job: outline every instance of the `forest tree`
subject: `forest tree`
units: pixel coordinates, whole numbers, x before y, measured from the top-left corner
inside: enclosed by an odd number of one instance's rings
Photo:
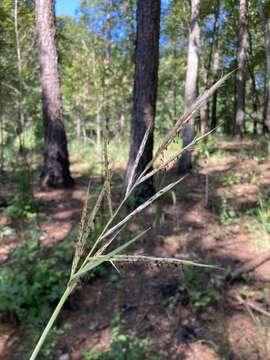
[[[54,0],[36,0],[36,24],[38,43],[38,52],[41,75],[42,99],[43,114],[44,134],[44,163],[41,178],[41,187],[69,187],[74,185],[74,181],[70,175],[69,164],[69,159],[66,135],[64,125],[59,75],[58,70],[58,58],[56,44],[56,31],[54,15]]]
[[[151,131],[147,141],[145,147],[134,176],[134,181],[152,159],[154,135],[154,128],[156,108],[158,77],[159,52],[160,16],[160,0],[141,0],[138,2],[137,17],[137,27],[135,57],[135,72],[133,94],[133,102],[131,132],[129,159],[127,168],[126,183],[128,183],[140,146],[146,131],[151,126]],[[140,202],[153,195],[155,191],[152,177],[136,188],[135,195],[136,201]]]

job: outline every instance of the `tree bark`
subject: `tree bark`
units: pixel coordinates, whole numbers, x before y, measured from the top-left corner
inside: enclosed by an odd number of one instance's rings
[[[249,45],[249,56],[250,60],[247,63],[251,81],[251,87],[252,107],[253,128],[253,133],[255,136],[258,132],[258,125],[261,121],[260,120],[259,112],[260,106],[260,101],[257,87],[256,82],[254,65],[253,60],[253,46],[252,35],[250,31],[248,31]]]
[[[200,8],[200,0],[191,0],[191,20],[189,40],[188,51],[187,69],[186,73],[185,96],[185,111],[189,108],[196,99],[197,91],[198,66],[199,62],[200,38],[199,14]],[[190,150],[186,150],[183,154],[180,160],[180,173],[185,173],[189,171],[192,167],[192,155]],[[191,143],[194,137],[194,118],[189,123],[183,130],[183,147],[185,147]]]
[[[1,174],[4,173],[4,140],[4,125],[2,112],[0,112],[0,172]]]
[[[214,48],[213,69],[213,76],[214,84],[218,79],[218,78],[220,67],[220,59],[219,38],[219,24],[220,6],[220,2],[221,1],[217,0],[215,12],[214,37],[213,36],[214,42]],[[212,103],[211,124],[211,129],[212,129],[216,128],[217,124],[217,116],[216,112],[217,108],[217,98],[218,92],[216,91],[213,95],[212,99]]]
[[[24,115],[21,100],[21,96],[22,88],[21,84],[22,78],[22,61],[21,52],[20,39],[18,23],[18,0],[14,0],[14,23],[15,39],[16,43],[17,63],[18,85],[18,89],[20,93],[19,98],[18,97],[16,108],[17,106],[17,126],[16,131],[18,136],[19,142],[19,153],[22,155],[24,152],[24,138],[23,134],[24,128]]]
[[[214,69],[219,67],[219,49],[218,45],[219,27],[219,16],[220,0],[216,0],[214,7],[214,21],[212,35],[212,40],[209,46],[209,53],[206,65],[203,70],[202,80],[203,86],[203,91],[207,90],[209,86],[209,81],[211,69],[215,78],[213,84],[217,79],[217,74],[215,77],[215,71]],[[200,108],[200,134],[204,136],[206,129],[209,117],[210,109],[210,103],[208,102]],[[216,102],[217,94],[216,92],[213,96],[212,109],[212,116],[213,114],[213,106]],[[211,130],[216,126],[212,126],[212,119],[211,118]]]
[[[134,180],[138,177],[145,168],[147,164],[151,161],[153,153],[153,141],[158,79],[159,51],[160,19],[160,0],[139,0],[137,8],[137,26],[135,56],[135,73],[133,93],[133,103],[130,146],[129,158],[126,177],[126,183],[127,185],[141,143],[147,129],[150,125],[152,129],[150,134],[143,153],[140,160],[134,176]],[[148,198],[153,195],[155,191],[154,187],[153,178],[149,178],[148,180],[141,184],[135,189],[134,194],[137,203],[141,203]]]
[[[69,166],[69,159],[66,136],[63,119],[63,115],[59,75],[58,70],[58,59],[55,38],[56,32],[54,10],[54,0],[35,0],[36,10],[36,22],[38,46],[38,51],[41,75],[42,98],[44,131],[44,164],[41,176],[41,187],[69,187],[74,185],[74,181],[70,175]]]
[[[266,99],[267,99],[266,106],[266,112],[264,120],[265,127],[268,134],[269,136],[270,132],[270,95],[269,97],[270,91],[270,31],[268,21],[265,15],[264,1],[260,0],[259,3],[259,7],[262,26],[264,34],[265,47],[266,57],[266,77],[267,81],[266,92],[267,92]]]
[[[238,61],[238,67],[236,83],[236,94],[237,98],[236,103],[236,115],[235,126],[236,134],[240,136],[240,138],[244,138],[245,128],[245,70],[246,56],[248,45],[247,17],[247,0],[240,0],[239,15],[239,36],[238,53],[237,57]]]

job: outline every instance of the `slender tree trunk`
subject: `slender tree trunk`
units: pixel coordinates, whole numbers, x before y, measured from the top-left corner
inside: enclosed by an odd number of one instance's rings
[[[123,135],[125,126],[125,118],[124,111],[123,109],[119,115],[118,114],[118,118],[117,125],[115,135],[118,142],[119,143],[121,143],[123,139]]]
[[[3,173],[4,171],[4,127],[3,116],[1,112],[0,113],[0,173]]]
[[[252,110],[253,124],[254,124],[253,129],[253,133],[255,136],[258,132],[258,123],[260,123],[260,119],[259,115],[258,110],[260,106],[260,103],[257,89],[255,76],[254,73],[254,68],[250,69],[251,82],[252,96],[251,94],[252,100]]]
[[[151,161],[153,153],[153,137],[156,106],[158,75],[159,53],[160,17],[160,0],[139,0],[137,10],[137,27],[135,57],[135,73],[133,93],[133,103],[130,146],[129,160],[127,170],[126,183],[128,183],[132,169],[144,135],[148,127],[152,125],[152,130],[150,134],[133,179],[136,179],[145,168],[147,164]],[[137,204],[150,197],[155,192],[153,178],[149,178],[148,180],[138,186],[134,194]]]
[[[207,108],[207,104],[201,106],[200,111],[200,123],[199,121],[200,135],[202,136],[204,135],[206,131],[207,121],[207,117],[208,113]],[[208,86],[208,69],[203,68],[202,70],[203,72],[202,76],[203,88],[203,92]]]
[[[58,59],[55,38],[56,28],[55,30],[54,4],[54,0],[35,0],[36,8],[36,21],[38,45],[38,50],[41,75],[42,96],[43,110],[44,138],[45,142],[44,147],[44,165],[41,177],[41,185],[44,187],[68,187],[74,185],[74,181],[71,177],[69,169],[69,160],[66,137],[63,119],[63,115],[59,75],[58,70]]]
[[[80,139],[81,135],[81,120],[80,116],[77,116],[76,119],[76,135],[78,140]]]
[[[18,81],[19,97],[17,103],[17,127],[16,131],[19,139],[19,150],[20,154],[23,154],[24,150],[24,141],[23,137],[24,125],[24,115],[22,107],[21,99],[21,95],[22,87],[21,88],[22,61],[21,52],[20,39],[18,23],[18,0],[14,0],[14,28],[16,44],[17,60],[17,67]]]
[[[213,69],[213,76],[214,84],[218,79],[218,78],[220,67],[220,59],[219,38],[219,24],[220,6],[220,2],[221,1],[217,0],[216,7],[215,16],[214,35],[215,33],[214,40],[214,48]],[[218,91],[217,91],[213,94],[212,100],[212,104],[211,125],[211,129],[212,129],[216,128],[217,124],[217,116],[216,112],[217,108],[217,101]]]
[[[247,62],[248,68],[250,74],[251,82],[251,88],[252,108],[253,128],[253,133],[255,136],[258,132],[258,125],[260,122],[259,110],[260,106],[260,101],[256,83],[255,72],[254,74],[253,54],[253,50],[252,35],[249,30],[248,34],[249,38],[249,45],[250,61]]]
[[[214,61],[215,63],[216,55],[218,38],[216,39],[218,35],[219,29],[219,0],[216,0],[215,9],[214,23],[212,35],[212,42],[210,43],[210,47],[208,59],[206,66],[203,72],[203,78],[202,76],[204,88],[203,90],[206,90],[209,86],[209,81],[211,69],[213,68],[212,63],[213,65],[213,51],[214,53]],[[209,103],[208,101],[205,105],[200,108],[200,135],[204,135],[209,117],[210,109]]]
[[[270,95],[269,97],[270,91],[270,33],[269,24],[267,19],[265,15],[265,7],[264,2],[263,0],[259,0],[259,7],[262,26],[264,34],[265,45],[266,57],[266,79],[267,83],[266,90],[267,95],[266,110],[266,115],[264,119],[264,122],[267,133],[270,134]]]
[[[101,148],[101,130],[102,126],[101,115],[100,111],[98,110],[96,117],[96,145],[98,153],[100,154]]]
[[[110,115],[109,110],[109,96],[110,98],[109,89],[109,85],[106,80],[110,78],[111,67],[112,49],[112,23],[113,1],[111,0],[106,1],[105,13],[104,15],[106,19],[103,31],[103,35],[106,40],[106,46],[104,56],[104,62],[102,82],[103,96],[102,107],[102,111],[103,117],[105,121],[105,126],[109,132]]]
[[[189,40],[188,51],[187,70],[186,74],[185,95],[185,109],[188,109],[196,99],[197,88],[198,68],[199,60],[200,38],[199,16],[200,6],[200,0],[191,0],[191,22]],[[180,172],[185,173],[189,171],[192,167],[192,158],[191,151],[187,149],[183,154],[180,160]],[[194,118],[183,130],[183,147],[184,147],[191,143],[194,137]]]
[[[176,76],[174,76],[173,94],[173,108],[174,120],[178,119],[177,118],[177,105],[178,107],[177,100],[177,88],[178,88],[177,84],[177,80]],[[177,73],[177,42],[175,38],[174,42],[173,57],[174,64],[174,68],[173,70],[175,75]]]
[[[247,17],[247,0],[240,0],[239,15],[239,36],[238,53],[237,57],[238,61],[238,67],[236,85],[237,90],[236,109],[236,117],[235,126],[236,134],[243,138],[245,130],[245,70],[246,56],[248,45]]]
[[[263,122],[263,134],[267,134],[266,118],[267,116],[267,107],[269,95],[267,87],[267,65],[265,61],[264,77],[264,81],[263,98],[262,116]]]

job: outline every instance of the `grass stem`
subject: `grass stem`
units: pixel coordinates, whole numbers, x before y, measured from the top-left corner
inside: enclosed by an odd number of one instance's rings
[[[50,319],[45,328],[41,336],[40,337],[38,342],[30,358],[30,360],[35,360],[47,336],[59,314],[62,308],[72,291],[74,287],[75,286],[68,286],[62,296]]]

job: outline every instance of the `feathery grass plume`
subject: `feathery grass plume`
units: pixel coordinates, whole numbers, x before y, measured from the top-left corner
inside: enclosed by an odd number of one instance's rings
[[[109,236],[115,232],[119,227],[121,227],[129,221],[133,217],[141,212],[150,205],[156,200],[164,194],[170,190],[183,180],[186,176],[182,177],[176,181],[164,187],[160,190],[154,195],[142,204],[139,206],[129,214],[122,220],[102,235],[101,239],[103,239]]]
[[[83,252],[84,244],[84,235],[86,228],[86,223],[89,209],[90,195],[90,182],[89,180],[87,189],[86,198],[83,208],[81,216],[79,233],[77,241],[75,245],[75,251],[72,264],[71,271],[71,275],[73,275],[76,269],[81,256]]]
[[[208,90],[204,92],[176,123],[175,125],[169,132],[151,160],[137,179],[133,182],[134,174],[149,135],[151,128],[147,129],[138,153],[132,173],[133,173],[129,180],[128,188],[124,197],[114,212],[110,211],[111,215],[104,227],[92,246],[88,253],[85,254],[85,245],[92,227],[94,221],[103,199],[106,194],[111,198],[107,182],[111,180],[111,173],[109,170],[109,162],[107,152],[107,145],[105,145],[104,153],[106,176],[104,183],[97,200],[92,211],[89,211],[89,189],[85,206],[82,213],[81,228],[75,253],[70,280],[63,295],[60,300],[44,330],[31,356],[30,360],[35,360],[49,332],[67,299],[75,288],[81,277],[98,266],[105,262],[115,262],[119,261],[134,262],[148,262],[155,261],[163,263],[182,264],[194,266],[212,267],[211,265],[201,264],[192,261],[180,259],[168,259],[134,255],[135,256],[119,255],[128,247],[145,234],[145,231],[106,254],[105,253],[108,248],[119,235],[130,220],[142,211],[165,193],[169,191],[184,179],[185,176],[159,190],[156,194],[139,206],[124,218],[117,221],[117,217],[126,201],[130,196],[135,188],[139,184],[163,169],[174,160],[178,158],[187,147],[176,154],[167,161],[150,172],[148,171],[159,157],[163,155],[167,148],[187,123],[191,120],[194,115],[207,100],[224,82],[232,73],[223,77]],[[201,137],[193,140],[189,147],[194,145]],[[79,267],[77,265],[82,261]]]
[[[111,256],[110,261],[117,262],[138,263],[138,262],[143,263],[152,263],[150,262],[161,264],[159,265],[166,264],[179,266],[177,265],[190,265],[198,267],[203,267],[222,270],[224,269],[218,266],[205,264],[196,262],[191,260],[174,258],[162,257],[149,256],[141,255],[116,255],[112,257]],[[100,258],[101,258],[105,257],[101,255]]]
[[[162,164],[155,168],[150,172],[149,172],[138,180],[137,185],[145,181],[150,177],[154,176],[154,175],[162,170],[167,168],[167,166],[168,166],[176,160],[180,158],[183,152],[189,149],[193,146],[195,145],[201,140],[206,137],[213,132],[216,131],[216,128],[215,128],[205,133],[205,134],[194,138],[191,143],[187,145],[178,152],[169,158],[167,161],[163,162],[162,163]]]
[[[143,139],[141,143],[133,166],[128,180],[125,196],[128,194],[132,186],[133,182],[134,175],[137,168],[140,160],[143,154],[145,147],[147,141],[150,133],[152,129],[152,125],[150,125],[147,129],[144,135]]]
[[[89,196],[90,183],[87,191],[87,196],[84,208],[83,207],[82,217],[79,236],[75,248],[75,252],[73,260],[72,267],[71,276],[73,275],[83,254],[83,251],[86,243],[89,236],[94,223],[94,221],[99,210],[106,192],[106,186],[107,178],[106,178],[102,188],[96,201],[94,208],[89,212],[89,204],[90,194]],[[109,172],[107,175],[110,176]]]
[[[186,110],[184,114],[179,118],[173,128],[169,132],[160,146],[153,157],[153,158],[146,167],[144,171],[144,174],[154,163],[167,149],[171,143],[179,133],[187,124],[207,101],[215,92],[232,74],[236,70],[234,70],[228,74],[224,76],[219,80],[212,86],[196,99],[196,101],[192,104],[190,108]]]
[[[79,270],[72,276],[70,280],[70,284],[72,284],[74,280],[81,278],[83,275],[105,262],[111,261],[114,256],[120,253],[140,238],[147,232],[151,229],[149,228],[148,228],[137,235],[122,245],[118,247],[114,250],[105,255],[101,256],[94,256],[92,260],[86,265]]]

